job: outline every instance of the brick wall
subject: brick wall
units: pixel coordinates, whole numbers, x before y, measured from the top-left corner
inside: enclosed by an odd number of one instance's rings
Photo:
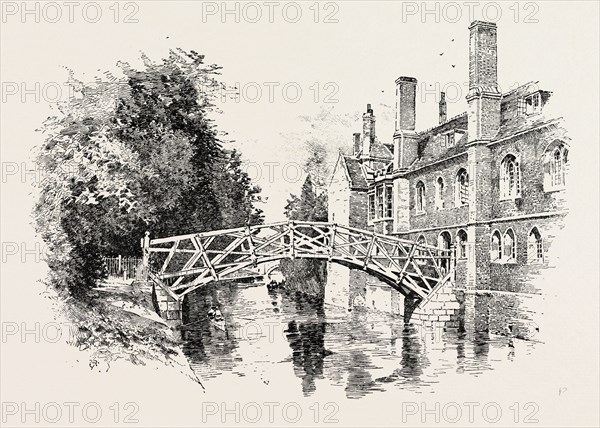
[[[554,238],[563,226],[564,217],[543,218],[499,223],[492,223],[490,227],[491,231],[498,230],[503,238],[509,228],[513,230],[516,240],[516,259],[514,263],[508,262],[490,262],[490,279],[489,290],[504,291],[524,293],[536,293],[544,290],[535,288],[531,279],[541,274],[543,270],[556,265],[552,257],[551,249]],[[527,244],[529,234],[533,227],[538,228],[542,238],[544,257],[544,263],[528,263]]]
[[[428,228],[436,226],[440,227],[461,224],[466,224],[468,217],[468,206],[457,206],[455,202],[455,196],[456,176],[460,168],[467,168],[467,155],[460,156],[421,170],[413,174],[409,174],[408,185],[409,195],[408,199],[410,219],[409,224],[411,230],[418,229]],[[425,213],[417,213],[416,206],[416,186],[419,181],[423,182],[425,186]],[[443,196],[444,208],[440,209],[436,208],[436,182],[440,176],[444,182],[444,189]],[[402,210],[402,207],[397,207],[398,210]]]
[[[368,215],[368,197],[366,191],[351,190],[349,193],[349,207],[350,213],[348,226],[359,228],[366,230],[367,229]]]
[[[545,191],[544,186],[544,159],[547,146],[555,140],[565,140],[564,132],[554,128],[543,131],[534,131],[517,138],[515,138],[492,146],[492,162],[491,166],[492,172],[492,195],[492,218],[495,218],[561,210],[566,208],[564,196],[564,191]],[[500,186],[501,163],[507,154],[512,154],[519,160],[521,180],[521,198],[516,200],[501,200]]]

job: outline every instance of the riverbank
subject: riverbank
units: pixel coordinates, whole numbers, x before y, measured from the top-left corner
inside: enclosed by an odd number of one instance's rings
[[[153,309],[150,291],[140,283],[131,281],[106,281],[93,290],[89,302],[83,303],[70,299],[63,301],[61,310],[70,323],[70,344],[82,351],[88,350],[90,370],[109,371],[113,363],[122,360],[132,364],[145,366],[151,364],[169,367],[188,377],[192,381],[203,385],[190,368],[187,359],[181,349],[181,338]]]

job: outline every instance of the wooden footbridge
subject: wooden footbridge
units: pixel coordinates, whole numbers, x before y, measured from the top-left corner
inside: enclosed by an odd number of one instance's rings
[[[330,223],[299,221],[290,221],[224,230],[220,230],[161,238],[151,239],[148,232],[142,241],[143,251],[143,262],[149,277],[173,299],[180,303],[187,294],[211,282],[233,279],[240,270],[255,267],[259,264],[278,261],[287,258],[308,258],[325,260],[354,268],[362,269],[379,278],[407,297],[424,302],[453,276],[454,252],[390,236]]]

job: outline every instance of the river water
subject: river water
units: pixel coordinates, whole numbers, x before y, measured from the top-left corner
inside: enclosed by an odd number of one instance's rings
[[[266,387],[285,382],[287,388],[293,388],[299,396],[309,397],[318,392],[334,390],[347,398],[356,399],[390,390],[404,389],[419,392],[433,392],[440,383],[455,381],[456,377],[473,378],[535,352],[536,343],[485,333],[465,333],[427,329],[417,326],[405,326],[402,320],[380,313],[360,311],[347,311],[326,307],[316,301],[279,291],[268,291],[265,286],[212,285],[189,295],[184,306],[184,350],[196,375],[201,379],[206,389],[226,384],[235,389],[241,379],[252,379],[254,383]],[[226,330],[222,330],[211,323],[206,315],[211,306],[219,306],[226,321]]]

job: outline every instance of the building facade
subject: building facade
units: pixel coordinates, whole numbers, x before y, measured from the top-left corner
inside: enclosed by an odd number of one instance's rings
[[[538,293],[530,278],[553,264],[550,251],[556,231],[561,229],[566,212],[565,187],[568,180],[568,154],[570,142],[562,126],[562,119],[545,114],[552,94],[532,82],[504,94],[499,91],[497,75],[497,29],[494,23],[475,21],[470,25],[468,110],[448,119],[444,93],[440,94],[439,123],[423,131],[415,130],[417,81],[414,77],[401,77],[396,80],[396,107],[395,130],[391,144],[381,143],[375,133],[375,114],[369,105],[363,117],[363,133],[353,135],[353,155],[340,154],[333,173],[329,195],[330,221],[393,235],[444,248],[455,248],[457,261],[455,287],[467,290],[483,290],[514,293]],[[369,307],[368,286],[354,286],[350,283],[349,305],[361,288]],[[342,268],[330,267],[331,275],[336,276]],[[347,275],[364,275],[351,272]]]

